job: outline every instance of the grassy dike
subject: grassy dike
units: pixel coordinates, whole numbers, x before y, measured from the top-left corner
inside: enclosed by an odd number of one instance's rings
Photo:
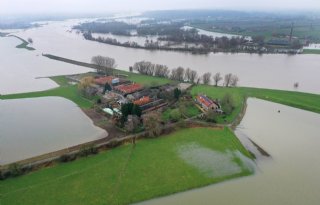
[[[17,48],[30,50],[28,51],[32,51],[36,49],[35,48],[27,46],[30,44],[28,42],[22,38],[19,37],[14,35],[9,35],[12,37],[14,37],[22,41],[23,42],[15,47]]]
[[[219,182],[237,177],[251,175],[252,171],[251,167],[235,154],[230,157],[230,153],[242,153],[242,156],[250,156],[249,154],[234,135],[232,131],[227,128],[223,129],[201,128],[194,128],[180,130],[161,138],[140,140],[136,145],[129,144],[90,157],[44,169],[16,178],[11,178],[0,182],[1,205],[25,204],[48,204],[83,204],[87,205],[94,204],[127,204],[170,194]],[[230,161],[223,160],[225,163],[223,168],[206,167],[208,158],[203,156],[208,153],[214,156],[220,155],[229,156]],[[206,154],[194,154],[191,148],[184,152],[191,152],[202,164],[192,164],[181,156],[181,148],[187,145],[197,145],[195,153],[203,152]],[[233,173],[227,169],[235,165],[239,169]],[[215,175],[207,174],[212,171]]]

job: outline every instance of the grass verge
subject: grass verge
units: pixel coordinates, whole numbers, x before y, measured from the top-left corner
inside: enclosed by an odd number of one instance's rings
[[[200,169],[187,163],[184,159],[179,156],[179,146],[187,144],[197,144],[204,149],[225,155],[229,152],[240,152],[249,157],[249,154],[234,135],[228,128],[216,130],[209,128],[193,128],[191,129],[184,129],[173,133],[167,136],[150,140],[147,139],[138,141],[136,145],[125,145],[100,154],[83,159],[34,172],[17,178],[13,178],[0,182],[1,189],[0,194],[2,195],[1,204],[5,205],[24,204],[84,204],[88,205],[93,204],[128,204],[203,186],[210,184],[219,182],[233,178],[252,174],[252,170],[249,168],[235,155],[232,161],[238,165],[240,169],[236,174],[232,174],[216,177],[208,176]]]

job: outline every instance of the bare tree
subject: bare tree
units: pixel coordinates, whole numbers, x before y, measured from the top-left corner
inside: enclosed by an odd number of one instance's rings
[[[33,44],[33,39],[32,38],[28,38],[28,42],[31,44]]]
[[[197,71],[193,70],[191,70],[190,77],[190,82],[195,83],[197,76],[198,76]]]
[[[208,73],[204,73],[202,76],[202,80],[205,85],[206,85],[210,84],[211,80],[211,73],[207,72]]]
[[[168,77],[170,71],[169,70],[167,66],[159,64],[156,64],[155,67],[154,75],[160,77]]]
[[[185,80],[189,82],[194,83],[196,79],[197,75],[197,72],[189,68],[188,67],[185,71]]]
[[[100,56],[93,56],[91,60],[92,63],[96,65],[97,65],[97,71],[98,73],[102,73],[106,75],[107,75],[111,74],[113,70],[116,66],[115,59],[107,57],[102,56],[98,55]]]
[[[236,75],[232,75],[230,83],[231,86],[236,87],[238,83],[239,79]]]
[[[213,76],[213,81],[214,79],[215,86],[218,86],[220,80],[221,82],[222,78],[221,75],[219,72],[217,73]]]
[[[185,71],[185,80],[189,82],[190,82],[191,74],[191,69],[189,68],[188,67]]]
[[[142,74],[146,75],[150,75],[150,76],[154,75],[155,67],[156,66],[152,63],[147,61],[142,61],[135,63],[133,67],[133,69],[137,71]]]
[[[161,114],[159,112],[153,111],[155,112],[146,113],[148,114],[143,115],[143,124],[145,128],[149,135],[149,137],[155,137],[160,135],[162,130],[161,118]]]
[[[184,79],[184,77],[185,71],[183,67],[180,67],[173,69],[171,73],[171,79],[179,81],[183,81]]]
[[[231,82],[232,76],[232,74],[230,73],[228,74],[226,74],[224,78],[224,85],[227,87],[229,87]]]
[[[116,62],[114,58],[106,57],[105,58],[105,67],[110,70],[111,68],[111,70],[115,69],[117,65],[116,66]]]
[[[201,79],[202,78],[198,77],[196,83],[196,84],[200,84]]]
[[[97,65],[97,72],[99,73],[103,73],[103,67],[105,62],[104,57],[99,55],[100,56],[93,56],[91,60],[92,63],[96,65]]]

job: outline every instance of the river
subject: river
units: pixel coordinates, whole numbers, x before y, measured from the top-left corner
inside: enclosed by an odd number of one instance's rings
[[[6,164],[36,156],[59,150],[105,137],[107,135],[106,131],[95,126],[89,117],[88,118],[76,104],[66,99],[58,97],[44,97],[42,98],[23,99],[11,100],[0,100],[0,165]]]
[[[219,72],[223,74],[232,73],[237,74],[240,80],[239,85],[244,86],[278,89],[289,90],[294,90],[294,83],[299,81],[299,86],[298,91],[316,93],[320,93],[320,85],[318,77],[320,73],[320,55],[298,55],[292,56],[284,54],[266,54],[262,55],[254,54],[230,54],[222,53],[203,55],[194,55],[190,53],[167,51],[152,51],[114,46],[90,41],[83,39],[82,35],[70,30],[72,26],[87,20],[73,20],[51,22],[43,26],[14,33],[25,39],[32,37],[34,42],[32,46],[36,48],[39,53],[47,53],[86,62],[90,62],[92,56],[97,55],[103,55],[115,58],[119,69],[128,70],[128,68],[138,61],[145,60],[160,64],[165,64],[172,68],[180,66],[189,67],[198,71],[199,74],[210,72],[214,73]]]
[[[148,201],[141,203],[143,205],[173,204],[204,205],[214,204],[225,205],[236,204],[287,205],[299,205],[303,204],[314,205],[319,204],[320,176],[320,163],[319,152],[320,140],[319,136],[320,130],[320,115],[310,112],[270,102],[254,99],[249,99],[247,113],[235,132],[246,135],[271,155],[270,159],[266,157],[257,160],[257,172],[255,175],[226,182],[169,196]]]

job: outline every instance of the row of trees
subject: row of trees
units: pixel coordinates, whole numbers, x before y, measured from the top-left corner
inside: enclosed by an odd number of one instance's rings
[[[212,80],[214,85],[218,86],[223,79],[222,75],[219,72],[212,76],[210,72],[205,73],[201,76],[198,75],[197,71],[193,70],[189,68],[178,67],[171,70],[165,65],[159,64],[155,64],[148,61],[141,61],[135,63],[130,69],[131,73],[134,70],[141,74],[145,75],[161,77],[183,82],[186,81],[186,82],[195,83],[199,84],[201,82],[206,85],[211,84]],[[96,69],[99,74],[110,75],[113,73],[113,69],[117,67],[115,59],[108,57],[102,56],[92,56],[91,62],[97,66]],[[233,86],[237,86],[239,79],[236,75],[229,73],[224,76],[224,86],[228,87]]]
[[[218,86],[219,84],[223,79],[222,75],[219,72],[212,76],[213,75],[209,72],[205,73],[201,76],[198,75],[197,71],[187,68],[186,69],[182,67],[175,68],[170,71],[168,67],[164,65],[158,64],[154,64],[148,61],[139,61],[141,62],[136,62],[132,68],[134,70],[140,73],[140,74],[152,76],[162,77],[169,78],[173,80],[184,82],[184,81],[192,83],[196,83],[198,84],[201,82],[206,85],[211,84],[212,80],[213,80],[215,86]],[[233,86],[237,86],[239,79],[236,75],[229,73],[224,76],[224,86],[228,87]],[[130,71],[132,71],[131,68]]]

